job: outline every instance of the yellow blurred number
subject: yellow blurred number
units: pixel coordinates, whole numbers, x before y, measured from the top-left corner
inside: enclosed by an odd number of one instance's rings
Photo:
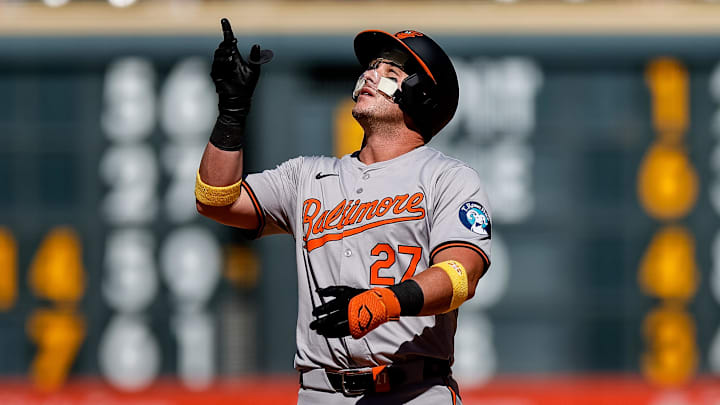
[[[8,229],[0,227],[0,311],[6,311],[13,307],[16,300],[18,287],[17,282],[17,243]]]
[[[36,296],[57,302],[70,303],[77,302],[82,296],[84,288],[84,274],[81,245],[77,235],[71,228],[59,227],[50,232],[42,243],[33,260],[30,270],[30,285]]]
[[[650,381],[665,386],[678,385],[688,382],[694,374],[698,360],[698,352],[696,344],[695,325],[691,316],[680,306],[666,305],[649,313],[645,320],[643,329],[648,349],[642,358],[642,371]]]
[[[698,272],[695,260],[695,246],[693,237],[686,229],[679,227],[666,227],[655,235],[642,260],[640,270],[640,284],[644,291],[648,295],[667,300],[676,300],[685,302],[695,295],[698,283]]]
[[[659,58],[650,63],[646,71],[646,79],[652,95],[652,112],[654,126],[661,140],[676,143],[681,139],[688,125],[688,114],[689,106],[688,95],[689,91],[688,80],[688,74],[684,66],[676,60],[667,58]]]
[[[352,116],[351,112],[354,105],[352,100],[343,101],[335,110],[334,143],[333,147],[335,156],[340,157],[358,150],[361,148],[364,132],[362,128]]]
[[[31,369],[31,379],[40,390],[49,391],[60,388],[65,381],[74,359],[85,335],[85,325],[81,317],[75,313],[75,306],[82,297],[85,283],[81,243],[78,236],[72,229],[65,227],[57,227],[48,233],[34,256],[29,273],[29,284],[35,295],[54,302],[56,308],[42,308],[35,311],[28,320],[27,329],[29,335],[38,347]]]
[[[27,329],[28,334],[39,348],[31,366],[31,377],[35,386],[44,391],[52,391],[61,387],[65,381],[72,364],[85,336],[85,327],[83,319],[71,310],[61,309],[37,309],[28,320]]]
[[[687,155],[682,149],[664,144],[655,143],[646,154],[641,165],[638,180],[638,192],[640,201],[647,213],[656,219],[669,220],[683,217],[691,210],[697,200],[698,192],[698,177]]]

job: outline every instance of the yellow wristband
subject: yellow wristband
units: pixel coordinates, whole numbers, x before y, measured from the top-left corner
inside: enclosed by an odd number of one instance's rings
[[[203,204],[211,206],[226,206],[235,202],[240,197],[242,180],[241,180],[234,184],[227,186],[212,186],[203,182],[198,171],[196,178],[195,191],[196,199]]]
[[[443,269],[448,275],[451,281],[453,289],[453,294],[450,306],[446,312],[449,312],[457,308],[467,299],[468,293],[468,280],[466,271],[463,266],[459,262],[452,260],[434,264],[433,267],[438,267]]]

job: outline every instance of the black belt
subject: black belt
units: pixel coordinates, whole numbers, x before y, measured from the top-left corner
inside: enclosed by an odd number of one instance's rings
[[[413,361],[406,363],[368,368],[333,371],[323,370],[332,389],[336,392],[341,392],[347,396],[357,396],[372,392],[387,392],[399,385],[417,382],[428,378],[439,377],[446,377],[450,375],[450,361],[427,358],[417,361]],[[310,384],[303,380],[303,375],[307,372],[301,372],[300,377],[300,383],[302,388],[318,389],[322,390],[328,387],[320,387]],[[417,369],[412,370],[408,368],[416,368],[422,366],[422,374]]]

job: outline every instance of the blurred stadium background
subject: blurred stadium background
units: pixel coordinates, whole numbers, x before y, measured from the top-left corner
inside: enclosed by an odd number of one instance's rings
[[[216,116],[215,94],[208,76],[211,55],[220,39],[219,18],[230,17],[243,53],[255,42],[274,50],[277,58],[264,68],[251,115],[247,169],[258,171],[300,154],[344,154],[357,149],[362,134],[349,115],[351,89],[360,70],[351,49],[354,34],[366,28],[423,30],[443,45],[456,62],[461,84],[461,103],[455,119],[430,145],[470,163],[485,177],[494,209],[495,235],[492,266],[474,299],[461,308],[455,366],[465,404],[720,404],[720,99],[720,3],[696,0],[590,1],[262,1],[2,0],[0,7],[0,404],[124,405],[294,403],[298,384],[292,368],[297,294],[293,244],[288,235],[247,242],[235,231],[200,217],[194,211],[193,184],[199,158]]]

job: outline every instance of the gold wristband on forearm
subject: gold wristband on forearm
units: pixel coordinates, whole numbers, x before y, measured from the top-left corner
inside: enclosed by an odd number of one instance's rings
[[[209,185],[203,182],[198,171],[196,178],[195,191],[196,199],[203,204],[211,206],[226,206],[235,202],[240,197],[241,189],[242,179],[236,183],[228,186],[215,186]]]
[[[453,290],[453,294],[450,306],[447,311],[447,313],[459,307],[468,298],[468,279],[466,270],[459,262],[452,260],[434,264],[433,266],[442,268],[448,275],[451,281]]]

